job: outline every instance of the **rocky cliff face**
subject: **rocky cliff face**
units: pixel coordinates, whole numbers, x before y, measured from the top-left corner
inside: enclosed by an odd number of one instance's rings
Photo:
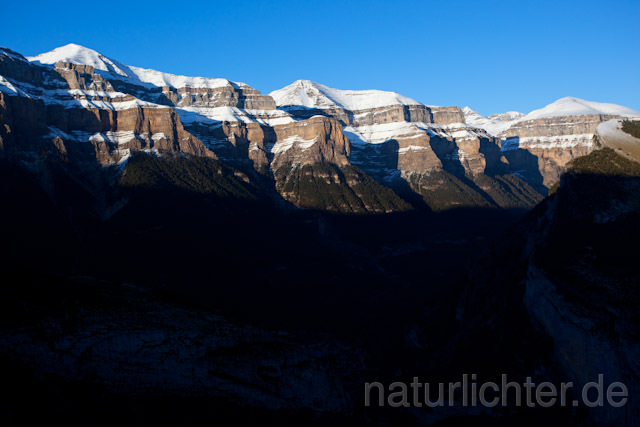
[[[318,115],[333,117],[344,125],[344,131],[352,145],[351,162],[378,180],[397,189],[407,188],[424,199],[430,207],[438,209],[455,206],[474,205],[503,205],[495,197],[477,186],[476,178],[506,173],[506,162],[500,151],[500,141],[482,130],[468,125],[464,122],[464,115],[458,107],[437,107],[423,105],[414,100],[392,92],[372,91],[347,91],[335,89],[313,82],[300,80],[287,87],[271,93],[278,107],[290,113],[293,117],[302,118]],[[447,203],[435,201],[440,197],[434,193],[461,192]],[[444,185],[454,179],[459,185]],[[470,200],[461,193],[475,194]],[[442,173],[453,176],[442,181]],[[531,202],[522,200],[524,205]]]
[[[100,167],[121,164],[134,151],[173,151],[201,157],[218,157],[245,171],[249,167],[267,175],[284,165],[300,165],[327,162],[340,166],[347,164],[350,151],[349,141],[343,135],[341,125],[331,118],[322,117],[299,121],[294,120],[285,112],[276,109],[273,99],[244,84],[220,79],[189,78],[126,66],[80,46],[70,45],[28,60],[20,55],[8,50],[0,51],[1,101],[3,125],[2,146],[4,155],[36,161],[44,149],[74,162],[82,162]]]
[[[509,170],[525,178],[529,183],[543,192],[558,182],[568,163],[575,158],[586,155],[598,147],[595,136],[598,125],[608,120],[624,117],[640,115],[640,112],[616,105],[592,102],[570,97],[566,97],[526,115],[521,113],[513,112],[483,117],[467,107],[464,110],[467,122],[472,123],[501,138],[503,155],[509,163]]]
[[[284,198],[298,205],[307,195],[290,193],[301,186],[285,186],[281,180],[297,168],[319,164],[330,164],[342,168],[351,165],[363,170],[364,174],[353,169],[342,171],[351,177],[347,180],[333,179],[334,185],[352,189],[373,177],[383,186],[391,186],[406,199],[420,200],[433,208],[470,205],[505,206],[497,199],[475,182],[477,176],[504,174],[507,165],[500,152],[500,142],[482,130],[466,125],[460,108],[427,106],[398,94],[379,91],[341,91],[304,80],[267,96],[245,84],[222,79],[178,76],[126,65],[81,46],[68,45],[29,59],[8,50],[2,50],[0,66],[4,130],[2,136],[3,154],[37,159],[43,149],[69,159],[102,167],[123,163],[133,151],[174,151],[196,156],[215,157],[250,175],[257,173],[272,179],[276,190],[289,189]],[[432,192],[455,192],[461,184],[473,198],[463,201],[451,198],[453,204],[437,204]],[[504,187],[504,182],[499,187],[527,206],[532,202],[509,187]],[[441,178],[430,177],[434,173],[451,174],[445,181],[458,180],[456,185],[440,188]],[[377,205],[373,199],[362,206]]]
[[[503,145],[504,154],[514,171],[526,171],[531,180],[535,180],[539,172],[538,183],[548,188],[557,183],[566,166],[571,160],[589,153],[596,148],[594,137],[598,124],[617,116],[598,114],[587,114],[583,115],[550,117],[517,121],[499,135],[504,138]],[[537,160],[537,171],[528,163]],[[524,156],[519,150],[527,151]]]
[[[104,166],[120,163],[133,150],[154,150],[177,151],[199,156],[214,157],[213,153],[183,127],[179,116],[174,109],[146,102],[132,95],[115,91],[109,81],[97,74],[92,66],[58,62],[51,68],[35,66],[16,54],[6,50],[0,52],[0,75],[5,76],[0,83],[3,123],[7,136],[3,145],[3,154],[34,160],[42,150],[57,153],[72,161],[95,163]]]

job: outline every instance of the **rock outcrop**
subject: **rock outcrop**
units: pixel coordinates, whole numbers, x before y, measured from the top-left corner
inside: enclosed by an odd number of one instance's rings
[[[598,114],[594,115],[582,115],[550,117],[526,120],[526,116],[514,123],[506,130],[500,134],[503,139],[503,151],[513,170],[528,175],[533,183],[549,188],[558,181],[567,164],[575,158],[586,155],[596,148],[594,137],[596,129],[599,124],[616,116]],[[537,162],[537,172],[530,162],[533,156]],[[519,150],[527,151],[524,156]]]
[[[438,209],[448,207],[480,204],[490,206],[501,205],[503,201],[497,201],[488,193],[480,189],[474,181],[481,176],[503,174],[507,171],[506,161],[501,153],[500,141],[483,130],[466,124],[462,110],[457,107],[437,107],[424,105],[414,100],[392,92],[371,91],[347,91],[335,89],[313,82],[300,80],[284,88],[271,93],[279,108],[300,119],[320,115],[332,117],[341,122],[352,146],[350,161],[378,180],[399,190],[407,188],[422,197],[429,206]],[[459,192],[458,197],[451,198],[451,203],[439,204],[433,197],[434,192]],[[468,198],[462,193],[476,193],[475,197]],[[442,173],[453,176],[442,181]],[[448,186],[452,180],[460,184]],[[531,202],[523,200],[523,206]]]
[[[0,75],[9,77],[2,77],[0,91],[3,125],[10,139],[5,138],[3,145],[3,154],[34,159],[42,150],[57,152],[72,161],[93,162],[103,166],[116,164],[126,158],[132,150],[158,150],[182,152],[198,156],[215,157],[214,153],[183,127],[178,113],[173,109],[144,101],[132,95],[115,91],[109,81],[95,71],[92,66],[58,62],[51,68],[37,66],[30,63],[24,58],[6,51],[0,51]]]
[[[586,155],[598,147],[598,143],[595,137],[598,125],[606,121],[623,117],[640,116],[639,112],[618,105],[592,102],[570,97],[566,97],[526,115],[521,113],[513,112],[483,117],[467,107],[464,110],[467,122],[482,128],[502,139],[502,151],[510,166],[509,170],[525,178],[529,183],[543,192],[558,182],[568,163],[575,158]]]

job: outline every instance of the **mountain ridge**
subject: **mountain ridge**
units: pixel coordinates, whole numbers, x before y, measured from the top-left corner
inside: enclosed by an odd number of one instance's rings
[[[97,70],[115,73],[123,77],[134,78],[126,69],[135,70],[147,80],[140,79],[140,81],[158,86],[213,88],[223,86],[227,84],[245,86],[249,86],[245,83],[232,81],[224,78],[183,76],[135,66],[125,65],[94,50],[74,43],[70,43],[47,52],[32,56],[22,57],[29,61],[51,66],[59,61],[92,66]],[[268,93],[272,97],[281,99],[280,105],[303,106],[313,108],[335,106],[309,103],[309,98],[298,103],[283,103],[295,99],[293,91],[312,88],[316,89],[328,98],[332,96],[341,97],[367,97],[374,102],[366,104],[366,109],[395,104],[437,106],[420,102],[396,92],[373,89],[367,90],[348,90],[336,89],[310,80],[300,79],[287,86]],[[617,104],[591,101],[571,96],[565,96],[543,107],[527,113],[512,111],[491,114],[485,117],[492,119],[504,119],[506,115],[514,114],[518,116],[510,120],[530,120],[539,118],[570,115],[603,114],[617,114],[627,116],[640,116],[640,112]],[[345,102],[342,107],[356,109],[364,108],[363,104]],[[163,81],[158,79],[165,76],[169,80]],[[156,79],[151,78],[153,74],[158,75]],[[465,107],[472,111],[470,107]]]
[[[187,77],[126,65],[81,45],[69,44],[29,58],[4,50],[0,52],[0,92],[5,95],[7,127],[19,129],[4,136],[4,151],[35,157],[41,143],[72,158],[82,151],[85,162],[94,150],[97,163],[103,166],[124,162],[133,151],[176,151],[192,155],[215,157],[253,180],[273,179],[273,188],[297,191],[312,188],[296,170],[307,165],[307,170],[330,170],[316,165],[326,163],[346,169],[336,175],[364,180],[358,184],[335,178],[332,185],[345,186],[335,194],[351,194],[348,188],[361,188],[368,177],[414,201],[421,198],[432,209],[459,206],[470,201],[485,206],[501,206],[505,193],[517,197],[507,202],[529,207],[538,200],[531,196],[531,187],[542,197],[557,180],[567,162],[592,150],[596,126],[603,121],[631,114],[635,111],[611,104],[600,104],[568,97],[526,115],[512,112],[482,117],[469,108],[429,106],[395,92],[372,90],[340,90],[303,79],[265,95],[246,84],[219,78]],[[30,129],[26,117],[10,113],[28,108],[44,118]],[[308,200],[306,195],[288,192],[281,194],[290,201]],[[453,192],[446,205],[434,205],[442,193]],[[567,113],[581,113],[577,116],[552,116]],[[288,181],[288,174],[301,182]],[[349,166],[365,172],[350,172]],[[374,199],[362,205],[376,205]]]
[[[177,89],[189,86],[207,88],[211,89],[230,85],[241,86],[249,86],[243,83],[231,81],[223,78],[191,77],[162,72],[156,70],[122,64],[121,62],[111,59],[92,49],[74,43],[70,43],[47,52],[25,58],[29,61],[45,65],[54,65],[59,61],[80,65],[90,65],[96,70],[112,73],[138,82],[160,87],[165,86],[170,86]]]

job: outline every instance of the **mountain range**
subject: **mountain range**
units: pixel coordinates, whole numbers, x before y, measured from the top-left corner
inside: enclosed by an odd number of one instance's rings
[[[372,90],[340,90],[302,79],[266,96],[246,84],[219,78],[187,77],[126,65],[83,46],[71,44],[28,58],[7,49],[0,50],[0,84],[4,130],[0,135],[4,155],[18,156],[34,166],[41,150],[82,161],[86,168],[123,170],[132,152],[178,152],[194,156],[218,159],[235,170],[234,174],[273,190],[296,207],[343,212],[386,212],[417,208],[437,210],[466,206],[495,207],[531,207],[541,200],[556,182],[568,162],[593,150],[597,125],[611,119],[640,115],[637,111],[612,104],[595,103],[567,97],[528,114],[512,112],[482,117],[469,108],[429,106],[397,93]],[[327,184],[335,190],[332,197],[320,199],[304,190]]]

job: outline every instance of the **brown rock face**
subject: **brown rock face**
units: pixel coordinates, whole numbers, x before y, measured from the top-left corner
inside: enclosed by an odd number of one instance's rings
[[[509,162],[511,169],[515,171],[525,171],[530,178],[530,182],[549,188],[559,181],[560,177],[565,170],[568,163],[574,159],[588,154],[595,149],[595,145],[590,143],[592,141],[584,141],[584,144],[567,147],[551,147],[547,148],[538,146],[534,147],[526,146],[518,150],[508,151],[504,153]]]
[[[276,141],[274,145],[269,147],[274,156],[273,162],[275,167],[282,163],[311,164],[321,162],[327,162],[339,165],[349,165],[348,157],[350,153],[350,143],[343,133],[342,126],[334,119],[323,117],[315,117],[310,119],[286,125],[273,126],[276,136]],[[286,147],[292,142],[291,148]]]
[[[594,137],[598,125],[603,122],[621,116],[599,114],[553,117],[517,122],[499,136],[505,138],[503,145],[503,152],[511,166],[511,170],[519,172],[527,177],[528,181],[534,185],[549,188],[557,183],[567,164],[574,159],[588,154],[596,148]]]
[[[465,123],[464,115],[460,108],[456,106],[444,107],[430,107],[432,114],[433,119],[433,123],[442,124]]]
[[[598,125],[604,121],[614,118],[620,118],[620,116],[615,116],[598,114],[596,115],[587,115],[567,116],[543,118],[534,120],[529,120],[515,123],[500,136],[508,138],[515,137],[552,137],[568,135],[590,134],[594,134]]]
[[[130,95],[120,94],[114,98],[112,85],[100,75],[94,73],[93,67],[60,62],[52,69],[34,66],[23,60],[4,55],[0,57],[0,74],[14,76],[13,82],[20,88],[20,84],[44,83],[34,91],[41,98],[21,96],[18,92],[12,94],[0,93],[0,117],[2,121],[2,148],[5,155],[21,156],[27,153],[38,154],[41,150],[59,152],[71,160],[95,162],[101,165],[115,164],[131,150],[152,149],[183,152],[191,155],[214,157],[213,153],[183,127],[179,116],[174,109],[145,103]],[[59,91],[61,88],[78,89],[78,92]],[[19,79],[32,78],[29,82]]]
[[[340,165],[349,164],[348,160],[351,150],[349,141],[343,133],[341,125],[335,119],[317,116],[310,119],[279,125],[269,126],[256,123],[224,122],[210,127],[205,124],[194,124],[188,128],[197,135],[221,158],[234,164],[249,159],[257,171],[266,171],[277,168],[284,164],[292,163],[299,164],[312,164],[318,162],[328,162]]]
[[[177,151],[199,156],[214,157],[213,153],[204,146],[197,138],[185,131],[175,110],[167,109],[136,107],[119,111],[92,109],[66,109],[56,105],[50,106],[16,97],[11,97],[9,106],[13,117],[19,117],[18,121],[14,119],[9,126],[15,129],[14,136],[20,145],[13,148],[22,151],[36,151],[38,146],[49,141],[56,141],[56,148],[64,146],[67,153],[77,160],[87,161],[96,160],[102,165],[112,164],[120,160],[127,150],[136,150],[153,149],[169,151]],[[35,127],[33,122],[39,118],[45,119]],[[93,154],[86,149],[93,146]],[[30,116],[32,120],[23,120]]]
[[[442,124],[460,123],[464,123],[464,117],[459,107],[437,107],[422,105],[402,105],[401,104],[375,108],[356,110],[351,110],[340,108],[325,108],[321,109],[311,108],[298,108],[295,106],[289,106],[285,109],[296,118],[308,118],[318,115],[323,115],[335,118],[341,123],[346,126],[368,126],[372,125],[399,122],[416,122]]]
[[[431,137],[425,133],[421,133],[405,139],[400,137],[396,139],[398,145],[397,152],[397,170],[419,173],[427,173],[433,170],[441,170],[443,166],[443,161],[434,150],[434,140],[438,137]]]
[[[466,175],[473,176],[480,174],[498,174],[505,173],[507,168],[507,163],[500,150],[500,143],[499,139],[491,137],[485,134],[461,130],[452,132],[455,135],[462,134],[456,137],[445,137],[438,135],[431,138],[431,144],[435,153],[442,161],[443,169],[458,176],[462,176]]]
[[[54,71],[58,73],[66,82],[70,89],[93,90],[100,91],[113,91],[113,88],[109,82],[103,79],[101,75],[95,73],[94,67],[87,65],[72,64],[65,62],[59,62],[55,64]]]
[[[357,135],[360,128],[400,123],[398,128],[390,132],[381,128],[380,134],[386,135],[383,141],[373,140],[374,144],[360,144],[354,151],[353,162],[381,179],[390,170],[397,170],[403,173],[425,173],[435,170],[442,170],[444,163],[457,162],[460,167],[458,173],[483,173],[486,165],[484,154],[480,153],[481,138],[474,134],[464,135],[461,139],[451,136],[456,130],[465,129],[463,113],[459,107],[434,107],[422,105],[397,105],[352,111],[345,109],[311,109],[288,106],[287,111],[298,117],[308,117],[318,114],[333,117],[349,129],[354,128]],[[433,124],[433,132],[413,126],[402,126],[403,123],[420,123]],[[482,138],[482,144],[496,143],[495,138]],[[380,138],[374,128],[372,139]],[[441,127],[458,123],[460,127]]]
[[[194,88],[188,87],[176,89],[166,86],[162,88],[162,94],[157,97],[155,101],[160,104],[176,106],[176,107],[195,106],[215,108],[218,107],[234,107],[255,110],[272,110],[276,109],[275,103],[271,97],[262,95],[254,88],[230,85],[225,87],[215,88]]]

